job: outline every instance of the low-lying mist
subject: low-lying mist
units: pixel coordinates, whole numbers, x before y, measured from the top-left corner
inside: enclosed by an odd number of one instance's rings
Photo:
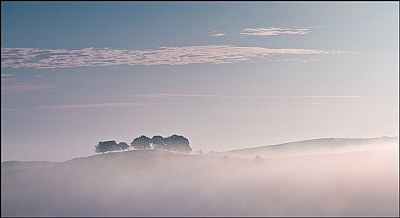
[[[69,161],[42,168],[18,169],[2,173],[2,196],[1,200],[2,216],[399,216],[399,192],[398,143],[382,149],[292,157],[266,158],[242,158],[226,156],[198,155],[187,155],[158,151],[130,151],[98,155]]]

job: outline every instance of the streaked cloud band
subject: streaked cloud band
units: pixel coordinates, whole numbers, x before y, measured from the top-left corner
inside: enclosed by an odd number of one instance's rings
[[[254,59],[267,59],[273,55],[315,55],[334,54],[340,51],[329,51],[310,49],[275,49],[260,47],[243,47],[224,45],[208,45],[205,46],[167,47],[161,47],[157,49],[137,50],[106,48],[86,48],[73,50],[67,49],[52,49],[30,48],[1,48],[2,68],[56,68],[79,67],[131,65],[174,65],[197,64],[219,64],[241,62],[248,61]]]

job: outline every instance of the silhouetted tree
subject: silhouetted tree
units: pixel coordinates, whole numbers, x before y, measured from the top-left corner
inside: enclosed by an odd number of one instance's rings
[[[142,135],[139,137],[134,139],[132,143],[131,144],[131,145],[133,148],[138,150],[149,149],[151,148],[150,143],[151,143],[151,139],[146,136]]]
[[[129,148],[129,145],[125,142],[121,142],[118,144],[119,150],[123,150],[124,152],[124,150]]]
[[[164,148],[164,138],[161,136],[153,136],[153,139],[152,137],[151,142],[153,149],[159,150],[163,150]]]
[[[115,142],[111,142],[110,148],[111,146],[111,151],[109,152],[114,151],[121,150],[119,144],[118,144],[114,141]]]
[[[101,142],[99,142],[95,147],[95,152],[98,153],[104,153],[106,151],[106,147],[103,145],[106,145]]]
[[[166,150],[178,152],[190,153],[192,150],[190,146],[189,145],[189,140],[183,136],[177,135],[173,135],[164,139],[164,146]]]
[[[99,153],[103,153],[107,151],[112,152],[110,151],[119,150],[118,144],[113,140],[111,141],[107,141],[99,142],[95,147],[95,152]]]

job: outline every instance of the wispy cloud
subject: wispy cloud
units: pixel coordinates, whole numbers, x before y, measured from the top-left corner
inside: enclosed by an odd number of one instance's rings
[[[367,108],[374,108],[372,109],[380,108],[384,108],[398,110],[398,107],[395,107],[386,105],[376,104],[372,105],[358,104],[349,104],[341,103],[343,104],[334,103],[316,102],[302,102],[305,104],[318,105],[332,107],[330,106],[345,107],[350,107]]]
[[[12,92],[27,92],[46,91],[52,90],[57,87],[55,86],[57,85],[44,84],[36,85],[28,83],[20,82],[12,84],[2,84],[1,90],[3,91]]]
[[[191,99],[195,98],[204,99],[229,100],[239,101],[242,100],[254,100],[259,102],[270,101],[277,101],[287,103],[295,103],[315,105],[326,106],[354,107],[368,108],[372,106],[367,106],[363,103],[369,102],[373,102],[391,98],[393,97],[373,96],[345,95],[289,95],[283,96],[261,95],[247,95],[249,96],[241,95],[226,95],[204,94],[193,94],[171,93],[160,93],[158,94],[144,94],[132,95],[132,97],[145,98],[178,98]],[[375,108],[390,108],[390,107],[377,104],[375,105],[380,105]]]
[[[5,74],[1,73],[1,77],[2,87],[3,85],[3,84],[10,80],[12,77],[13,79],[13,75],[11,74]]]
[[[271,59],[267,61],[278,62],[294,61],[306,63],[307,62],[322,62],[322,60],[318,59],[309,58],[309,59],[292,58],[288,59]]]
[[[10,74],[3,74],[2,72],[1,77],[2,78],[11,77],[14,75]]]
[[[48,91],[55,91],[56,85],[54,84],[34,84],[26,82],[21,82],[19,81],[10,74],[1,74],[1,91],[8,92],[27,92]]]
[[[227,35],[224,33],[215,33],[209,36],[215,37],[219,37]]]
[[[130,102],[110,102],[106,103],[100,103],[78,104],[69,104],[51,105],[47,105],[35,106],[27,108],[2,108],[2,112],[8,112],[29,111],[40,111],[66,109],[64,110],[75,109],[83,109],[104,108],[110,108],[123,107],[142,106],[153,105],[157,105],[160,103],[150,103]],[[162,103],[165,104],[178,104],[176,103]]]
[[[197,64],[217,64],[241,62],[248,61],[254,59],[267,59],[271,56],[276,55],[314,55],[335,54],[341,51],[333,50],[329,51],[310,49],[275,49],[259,47],[243,47],[224,45],[210,45],[206,46],[167,47],[161,47],[157,49],[141,50],[116,49],[110,48],[87,48],[74,50],[62,49],[19,48],[1,48],[2,68],[55,68],[78,67],[132,65],[174,65]]]
[[[114,102],[112,103],[104,103],[84,104],[70,104],[54,105],[50,105],[40,106],[34,107],[39,110],[59,109],[75,109],[94,108],[114,107],[119,107],[136,106],[149,105],[144,103],[123,102]]]
[[[287,34],[288,35],[302,35],[309,34],[311,30],[311,27],[298,28],[294,29],[285,28],[271,27],[266,27],[264,28],[251,28],[243,29],[239,34],[245,35],[248,36],[274,36]]]
[[[347,107],[350,105],[342,104],[337,104],[329,103],[313,102],[307,102],[306,104],[318,105],[331,106]],[[351,105],[349,106],[353,106],[355,105]]]
[[[355,96],[347,95],[349,96],[344,95],[340,96],[340,95],[336,96],[330,95],[332,96],[316,96],[310,95],[304,96],[306,95],[300,96],[243,96],[235,95],[237,96],[231,95],[220,95],[198,94],[191,94],[171,93],[161,93],[157,94],[150,94],[134,95],[131,96],[135,97],[182,97],[197,98],[195,97],[204,98],[216,98],[237,99],[361,99],[372,98],[368,96]]]
[[[240,96],[231,96],[217,95],[213,95],[195,94],[175,94],[171,93],[165,94],[165,93],[163,94],[145,94],[139,95],[141,94],[135,95],[131,95],[134,97],[194,97],[211,98],[236,98]]]

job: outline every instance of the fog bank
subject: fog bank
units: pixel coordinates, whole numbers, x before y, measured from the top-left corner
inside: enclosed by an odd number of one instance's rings
[[[260,159],[223,156],[201,155],[187,155],[158,151],[131,151],[99,155],[71,160],[46,167],[18,169],[2,172],[2,197],[1,202],[2,216],[399,216],[399,194],[398,143],[381,149],[294,157],[266,158]]]

